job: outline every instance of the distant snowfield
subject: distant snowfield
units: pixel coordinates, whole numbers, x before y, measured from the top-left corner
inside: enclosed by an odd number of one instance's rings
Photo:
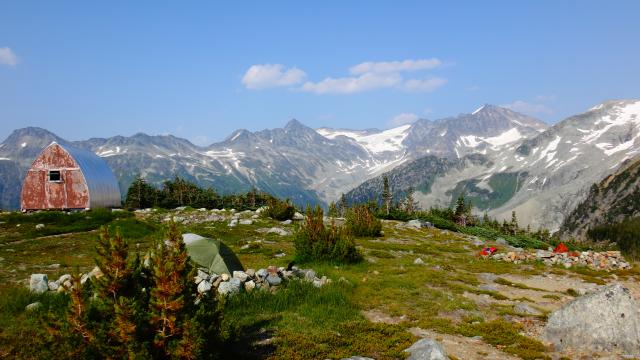
[[[319,134],[329,139],[334,139],[338,136],[345,136],[354,140],[371,153],[380,153],[389,151],[393,152],[403,150],[402,143],[408,134],[408,131],[411,127],[411,125],[405,125],[371,134],[364,133],[366,132],[345,130],[336,130],[324,128],[316,129]]]

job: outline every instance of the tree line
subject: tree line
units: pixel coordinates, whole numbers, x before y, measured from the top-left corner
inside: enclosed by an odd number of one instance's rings
[[[179,177],[164,182],[160,188],[154,186],[138,175],[128,189],[124,204],[127,209],[139,209],[155,207],[168,208],[173,208],[181,206],[187,206],[195,208],[234,208],[238,210],[255,209],[267,205],[277,199],[271,195],[253,188],[245,193],[223,195],[218,193],[212,188],[202,188],[195,184]]]

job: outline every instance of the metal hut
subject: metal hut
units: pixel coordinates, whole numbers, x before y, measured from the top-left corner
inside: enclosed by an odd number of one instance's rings
[[[121,197],[117,179],[105,161],[92,152],[53,142],[42,151],[36,158],[27,173],[21,190],[21,209],[25,211],[54,209],[63,210],[121,207]]]

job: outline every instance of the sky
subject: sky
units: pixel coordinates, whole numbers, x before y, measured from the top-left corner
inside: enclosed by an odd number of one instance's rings
[[[372,128],[386,129],[423,118],[431,120],[471,112],[485,103],[509,107],[552,124],[609,99],[640,98],[640,29],[637,25],[640,1],[377,1],[268,2],[156,1],[51,1],[9,0],[0,2],[0,141],[17,128],[41,126],[68,140],[136,134],[173,134],[203,146],[224,139],[237,129],[257,130],[281,127],[294,118],[311,127]]]

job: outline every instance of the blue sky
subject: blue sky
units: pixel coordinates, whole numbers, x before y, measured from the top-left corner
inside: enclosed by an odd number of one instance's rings
[[[386,128],[418,118],[434,119],[472,111],[483,103],[505,105],[553,123],[607,99],[640,98],[640,29],[638,25],[639,1],[517,1],[377,2],[355,1],[316,2],[286,1],[241,3],[134,1],[83,2],[7,0],[0,3],[0,140],[19,127],[41,126],[71,140],[137,133],[172,134],[203,144],[221,140],[238,128],[257,130],[282,126],[293,117],[312,127]]]

